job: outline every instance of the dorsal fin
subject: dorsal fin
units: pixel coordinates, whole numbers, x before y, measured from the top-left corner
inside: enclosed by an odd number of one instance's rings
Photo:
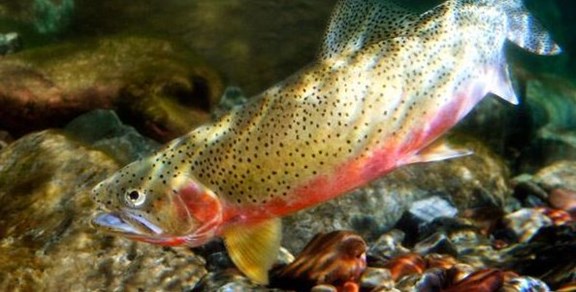
[[[384,0],[341,0],[336,6],[331,18],[320,53],[320,58],[325,60],[349,55],[370,44],[402,34],[408,28],[418,19],[417,15],[404,8],[397,5],[392,2]]]

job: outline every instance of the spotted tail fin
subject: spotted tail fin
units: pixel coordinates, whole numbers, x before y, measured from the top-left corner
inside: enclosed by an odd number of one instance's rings
[[[551,36],[537,19],[531,15],[524,5],[522,0],[500,0],[495,2],[498,5],[502,5],[508,17],[508,39],[517,45],[533,53],[544,55],[553,55],[561,53],[561,48],[553,41]]]

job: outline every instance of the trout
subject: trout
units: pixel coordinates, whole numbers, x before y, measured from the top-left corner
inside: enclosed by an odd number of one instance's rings
[[[215,238],[223,238],[230,257],[242,272],[257,283],[268,283],[268,271],[276,257],[281,237],[280,217],[318,204],[357,188],[402,165],[459,157],[470,152],[450,148],[438,138],[457,123],[489,92],[516,105],[517,101],[509,76],[504,50],[507,40],[535,54],[550,55],[559,53],[560,49],[541,25],[529,13],[520,0],[450,0],[422,13],[414,13],[391,2],[376,0],[342,0],[336,5],[319,54],[311,64],[213,122],[199,127],[169,143],[157,153],[129,164],[93,188],[93,198],[105,210],[92,220],[94,226],[136,240],[169,246],[199,246]]]

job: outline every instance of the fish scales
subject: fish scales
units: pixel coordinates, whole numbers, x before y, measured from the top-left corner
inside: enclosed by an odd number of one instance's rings
[[[139,240],[168,245],[200,245],[215,237],[223,237],[232,259],[242,271],[254,280],[263,283],[267,281],[266,271],[271,265],[279,244],[279,217],[323,202],[364,184],[402,165],[458,157],[469,152],[451,149],[436,140],[469,112],[487,93],[492,92],[513,103],[517,102],[509,79],[503,47],[507,39],[534,53],[552,55],[561,51],[547,33],[527,12],[520,1],[472,0],[451,0],[421,14],[415,14],[390,2],[374,0],[349,0],[339,2],[329,24],[321,50],[314,62],[214,122],[200,127],[168,144],[165,148],[152,156],[130,164],[94,188],[93,199],[109,211],[92,220],[96,226]]]
[[[421,137],[416,138],[409,134],[418,125],[426,125],[443,108],[454,101],[450,94],[460,81],[480,77],[489,61],[485,56],[493,55],[491,46],[471,57],[467,51],[478,51],[474,43],[446,42],[438,33],[451,34],[458,23],[443,23],[445,27],[439,27],[432,13],[420,27],[429,26],[416,36],[404,36],[385,43],[374,43],[344,58],[343,65],[334,68],[330,62],[319,62],[303,70],[284,82],[263,93],[257,101],[224,118],[224,124],[233,129],[226,138],[220,137],[207,147],[215,151],[198,155],[201,167],[192,167],[192,172],[199,178],[210,177],[206,184],[235,203],[245,206],[251,203],[260,205],[276,199],[276,204],[291,204],[290,190],[295,186],[302,186],[318,175],[329,176],[350,160],[369,156],[373,152],[386,146],[392,153],[400,151],[389,145],[395,145],[408,153],[420,149],[429,139],[428,135],[442,133],[442,129],[433,133],[425,128]],[[449,63],[455,59],[464,60],[478,68],[462,64],[467,70],[464,76]],[[456,107],[454,122],[467,113],[477,100],[472,100],[467,107]],[[488,27],[479,30],[473,22],[475,35],[488,33],[492,30],[503,30],[498,27]],[[381,164],[382,172],[397,166],[394,160]],[[333,194],[323,194],[317,199],[322,200]],[[438,96],[430,99],[430,92],[438,92]],[[356,186],[343,186],[340,192]],[[423,38],[430,38],[428,43],[419,42]],[[392,142],[396,136],[405,140]],[[442,123],[449,127],[451,123]]]

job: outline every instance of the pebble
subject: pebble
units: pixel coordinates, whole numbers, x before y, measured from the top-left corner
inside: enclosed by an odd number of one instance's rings
[[[576,191],[574,190],[562,188],[555,188],[550,191],[548,200],[549,204],[554,208],[567,211],[573,214],[576,214]]]
[[[445,199],[438,196],[434,196],[426,199],[416,201],[412,203],[411,207],[407,211],[419,221],[426,223],[430,223],[435,219],[441,217],[452,217],[456,215],[458,211],[452,204]]]
[[[394,280],[392,279],[392,275],[389,269],[384,268],[368,267],[361,276],[360,281],[360,286],[364,289],[372,290],[373,289],[390,289],[394,288]]]
[[[272,272],[272,282],[276,285],[289,288],[293,288],[294,283],[300,283],[301,286],[324,284],[329,284],[342,287],[349,282],[357,283],[366,267],[366,254],[367,246],[364,240],[360,236],[353,232],[349,231],[335,231],[316,235],[303,250],[299,253],[294,261],[283,267],[278,268]],[[302,289],[302,287],[296,287],[295,288]]]
[[[0,56],[16,53],[22,49],[22,40],[19,34],[15,32],[8,32],[10,33],[0,34]]]
[[[436,253],[447,254],[456,256],[458,252],[456,247],[444,233],[438,232],[434,234],[423,240],[418,242],[414,247],[413,251],[420,254],[425,254]]]
[[[331,285],[323,284],[319,285],[317,285],[311,288],[310,291],[313,292],[337,292],[338,290],[337,288]]]
[[[532,208],[524,208],[513,213],[506,215],[503,219],[503,224],[517,236],[519,242],[526,242],[530,240],[536,233],[539,229],[543,227],[552,225],[553,221],[549,217],[545,215],[541,212],[536,209]]]
[[[534,292],[545,292],[550,291],[549,287],[542,281],[538,279],[526,276],[524,277],[519,277],[513,278],[509,280],[504,283],[501,289],[502,292],[523,292],[527,291]]]
[[[405,232],[398,229],[393,229],[389,231],[382,234],[374,243],[369,249],[368,254],[373,257],[381,259],[391,258],[398,255],[408,253],[410,250],[401,245],[405,237]]]
[[[414,253],[410,253],[405,255],[399,256],[392,259],[387,263],[386,263],[384,267],[390,270],[393,280],[396,281],[403,277],[407,275],[414,274],[422,274],[425,270],[427,266],[425,261],[422,256]]]

